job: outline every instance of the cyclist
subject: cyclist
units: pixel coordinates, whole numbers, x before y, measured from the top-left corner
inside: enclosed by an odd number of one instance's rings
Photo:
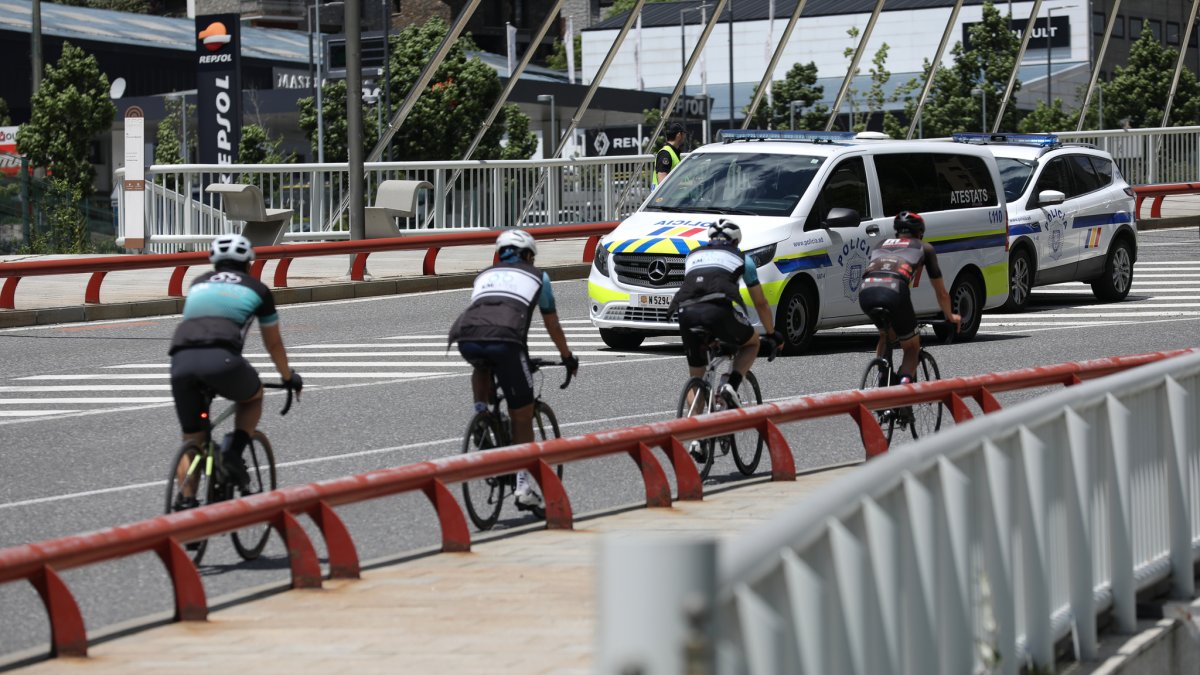
[[[535,306],[540,310],[546,328],[570,374],[577,373],[579,361],[571,352],[556,312],[555,302],[548,275],[534,266],[537,249],[535,238],[523,230],[510,229],[501,233],[495,242],[499,263],[484,270],[474,280],[470,306],[456,319],[450,330],[449,343],[457,342],[460,355],[474,367],[471,380],[476,412],[483,412],[495,399],[492,376],[493,371],[507,400],[512,423],[512,439],[515,444],[532,442],[534,438],[532,418],[534,397],[532,374],[528,358],[528,331]],[[531,486],[529,473],[522,470],[517,473],[516,502],[522,508],[541,508],[544,500]]]
[[[914,381],[920,346],[916,319],[910,295],[910,285],[920,276],[922,268],[926,268],[939,304],[945,317],[957,327],[962,317],[954,313],[935,252],[931,244],[924,242],[925,224],[923,217],[913,211],[902,211],[894,219],[895,238],[886,240],[872,252],[864,274],[858,301],[863,311],[880,329],[876,353],[881,359],[886,356],[889,344],[899,341],[903,351],[903,359],[899,374],[901,384]]]
[[[250,479],[242,455],[261,417],[263,390],[258,373],[241,354],[245,337],[254,318],[258,318],[265,347],[285,384],[299,396],[303,386],[302,377],[289,367],[272,294],[264,284],[250,275],[248,267],[255,255],[250,241],[241,235],[220,235],[211,244],[209,258],[215,269],[198,277],[190,287],[183,311],[183,320],[176,328],[169,351],[172,394],[185,441],[204,442],[208,429],[207,390],[236,402],[235,430],[224,437],[223,464],[231,479],[244,488]]]
[[[708,362],[707,347],[702,336],[691,329],[700,328],[717,340],[737,347],[731,372],[720,392],[729,407],[738,406],[737,391],[745,375],[751,368],[760,348],[759,335],[747,318],[738,282],[745,283],[765,332],[763,339],[771,351],[783,343],[783,336],[775,330],[769,306],[761,287],[753,259],[740,250],[741,230],[735,223],[722,219],[708,227],[708,244],[695,249],[686,257],[684,265],[685,277],[668,310],[668,316],[678,310],[678,321],[691,377],[702,377]]]

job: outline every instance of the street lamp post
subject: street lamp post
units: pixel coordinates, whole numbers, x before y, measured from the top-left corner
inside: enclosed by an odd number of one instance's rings
[[[789,103],[789,130],[796,130],[795,115],[795,111],[798,103],[800,107],[804,107],[804,102],[800,100],[791,100]]]
[[[971,92],[972,96],[979,96],[982,98],[981,113],[981,131],[985,133],[987,132],[987,115],[986,92],[986,86],[981,86],[972,89]],[[986,83],[981,84],[986,85]]]
[[[548,142],[543,143],[543,157],[552,157],[559,144],[557,129],[556,107],[555,96],[548,94],[537,95],[537,101],[550,104],[550,126]],[[557,172],[554,168],[546,167],[550,178],[546,182],[546,225],[557,223],[557,197],[558,193],[557,184]]]
[[[702,13],[702,21],[707,22],[703,17],[707,9],[712,6],[708,4],[703,4],[696,7],[686,7],[679,10],[680,26],[681,62],[681,72],[686,71],[687,52],[686,48],[685,25],[685,21],[684,17],[687,12],[696,12],[698,11]],[[681,106],[682,116],[681,122],[686,128],[687,110],[687,84],[685,80],[682,93],[683,102]],[[672,111],[663,111],[663,114],[669,117]]]
[[[1046,58],[1047,76],[1047,97],[1046,102],[1048,111],[1052,105],[1052,98],[1051,94],[1052,80],[1051,63],[1052,65],[1052,12],[1056,10],[1062,10],[1076,7],[1076,5],[1065,5],[1067,6],[1047,7],[1047,14],[1046,37],[1047,60]]]

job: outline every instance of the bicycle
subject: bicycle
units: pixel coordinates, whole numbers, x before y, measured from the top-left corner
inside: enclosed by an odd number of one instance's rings
[[[462,482],[463,497],[469,517],[480,531],[490,530],[497,522],[504,499],[515,494],[517,477],[515,473]],[[504,398],[500,391],[493,370],[493,391],[497,392],[489,409],[475,414],[469,423],[462,444],[462,453],[479,452],[510,445],[512,437],[511,420],[501,409]],[[561,437],[558,421],[552,409],[540,398],[543,381],[540,376],[534,388],[533,419],[536,439],[540,441]],[[544,367],[561,366],[565,363],[540,359],[529,359],[530,371],[536,374]],[[532,511],[536,518],[545,518],[544,508],[527,506],[513,500],[519,511]],[[569,372],[560,389],[567,389],[573,376]],[[562,479],[563,465],[556,465],[557,476]]]
[[[223,464],[223,442],[220,447],[213,439],[213,430],[236,412],[236,404],[232,404],[215,418],[210,419],[204,440],[199,443],[192,441],[185,442],[177,454],[167,481],[166,513],[170,514],[199,506],[274,490],[277,486],[275,458],[269,440],[261,431],[256,430],[243,454],[248,457],[247,468],[251,483],[245,488],[233,485]],[[267,543],[271,527],[269,523],[259,523],[231,532],[231,538],[239,556],[248,561],[258,558]],[[208,538],[187,543],[194,564],[199,565],[207,549]],[[292,406],[293,391],[283,383],[264,383],[264,388],[287,389],[287,400],[280,414],[285,416]],[[213,391],[206,391],[206,413],[216,395]]]
[[[940,429],[944,413],[944,403],[938,401],[875,411],[876,417],[890,446],[897,426],[903,433],[906,428],[914,440],[933,434]],[[892,386],[900,383],[900,376],[893,368],[893,351],[900,347],[898,341],[889,343],[886,357],[874,357],[867,366],[860,384],[861,390]],[[940,371],[934,356],[922,346],[918,354],[915,382],[940,380]],[[890,316],[886,309],[880,308],[875,319],[877,325],[890,326]],[[929,323],[918,323],[918,334],[922,333]]]
[[[734,357],[739,347],[715,339],[709,332],[697,326],[690,329],[702,338],[708,354],[708,364],[703,375],[699,377],[690,377],[682,391],[677,408],[677,418],[689,417],[707,412],[716,412],[730,408],[729,404],[719,393],[732,370]],[[752,429],[715,438],[700,439],[692,448],[692,454],[698,465],[701,479],[705,479],[711,471],[718,448],[721,455],[732,454],[736,466],[743,475],[752,475],[760,462],[765,440],[756,430]],[[735,407],[762,404],[761,388],[753,371],[747,371]],[[773,361],[778,350],[777,346],[768,357],[768,361]]]

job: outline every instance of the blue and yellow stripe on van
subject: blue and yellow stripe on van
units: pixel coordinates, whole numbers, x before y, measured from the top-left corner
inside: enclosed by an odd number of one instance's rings
[[[695,249],[701,246],[702,242],[695,239],[687,239],[676,237],[648,237],[608,243],[605,248],[612,254],[627,253],[662,254],[671,255],[686,255]]]
[[[932,237],[925,239],[934,246],[934,250],[938,254],[995,247],[1005,247],[1009,233],[1002,229],[978,234],[972,233],[939,237]]]
[[[832,266],[827,248],[774,259],[773,262],[782,273],[787,274],[797,271]]]

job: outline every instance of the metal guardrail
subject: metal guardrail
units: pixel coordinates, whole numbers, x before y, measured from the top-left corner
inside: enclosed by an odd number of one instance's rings
[[[1061,141],[1090,143],[1111,154],[1126,181],[1132,185],[1149,185],[1193,181],[1200,175],[1200,126],[1142,129],[1091,131],[1069,131],[1056,133]]]
[[[273,281],[276,288],[286,287],[289,267],[294,258],[342,254],[355,254],[349,275],[352,281],[364,280],[367,258],[372,252],[426,249],[422,265],[422,275],[436,275],[436,259],[441,249],[448,247],[493,244],[497,235],[494,231],[476,230],[469,232],[457,232],[378,239],[268,246],[254,248],[256,260],[251,265],[252,276],[260,278],[267,260],[280,260],[275,268]],[[104,257],[0,263],[0,279],[6,279],[0,291],[0,309],[15,309],[15,290],[22,277],[91,273],[85,292],[84,303],[99,304],[101,285],[109,272],[159,268],[175,268],[168,283],[167,296],[183,297],[183,279],[190,266],[208,264],[208,252],[201,252]],[[526,229],[534,238],[543,240],[556,239],[588,238],[581,262],[591,262],[600,237],[612,230],[617,223],[539,227]]]
[[[502,227],[617,221],[635,210],[650,192],[651,155],[545,160],[523,160],[366,163],[364,198],[369,206],[380,181],[391,179],[426,180],[435,188],[421,195],[413,217],[399,220],[402,230]],[[145,220],[150,250],[161,253],[178,251],[187,241],[173,237],[213,236],[234,231],[234,224],[226,218],[217,197],[205,192],[202,187],[232,174],[236,182],[258,184],[270,208],[293,209],[292,233],[336,233],[348,229],[347,217],[337,209],[349,197],[347,164],[154,165],[145,170]],[[117,207],[117,243],[124,242],[125,227],[123,210]],[[116,170],[117,205],[123,197],[123,169]],[[522,207],[532,198],[534,207],[518,222]]]
[[[1200,183],[1192,182],[1182,183],[1138,186],[1134,188],[1136,196],[1136,205],[1135,212],[1138,218],[1148,217],[1154,219],[1161,218],[1163,201],[1166,197],[1176,195],[1189,195],[1200,194]],[[1144,217],[1142,210],[1143,204],[1146,199],[1151,199],[1151,206],[1150,213]]]
[[[462,510],[446,485],[525,470],[532,472],[544,495],[547,527],[567,530],[573,526],[573,513],[568,496],[552,465],[626,453],[638,466],[644,483],[647,506],[670,506],[672,499],[670,483],[652,448],[662,448],[675,473],[678,500],[702,500],[704,487],[685,445],[692,440],[756,428],[767,444],[773,481],[795,480],[793,453],[776,424],[848,414],[859,423],[868,455],[886,451],[886,442],[871,410],[936,400],[945,402],[959,422],[972,416],[962,397],[977,397],[986,413],[1000,408],[991,391],[1073,383],[1177,355],[1183,350],[1036,368],[889,388],[801,397],[754,407],[443,458],[305,485],[285,488],[243,499],[214,504],[118,527],[0,550],[0,583],[27,580],[39,591],[50,619],[52,655],[85,655],[88,647],[85,626],[76,601],[59,574],[63,570],[152,551],[163,561],[175,595],[175,620],[204,620],[207,615],[205,592],[198,572],[180,543],[209,537],[258,523],[269,522],[285,542],[294,587],[320,587],[322,574],[314,546],[295,516],[309,514],[326,541],[330,578],[358,578],[359,563],[352,537],[332,507],[401,493],[421,491],[430,499],[441,525],[443,551],[469,551],[471,539]]]
[[[692,569],[664,569],[661,574],[709,580],[712,593],[685,606],[686,595],[675,588],[676,602],[655,628],[601,647],[627,656],[625,661],[604,660],[602,674],[634,665],[647,675],[677,671],[688,658],[721,673],[894,673],[1053,672],[1057,644],[1072,638],[1077,659],[1097,658],[1098,615],[1110,611],[1117,631],[1135,632],[1138,593],[1167,584],[1171,598],[1194,597],[1194,565],[1200,558],[1200,351],[1186,354],[1038,398],[925,439],[842,477],[716,552],[711,543],[689,544],[699,555],[687,557],[660,546],[656,553],[687,561]],[[599,601],[615,623],[630,610],[614,580]],[[656,654],[674,655],[662,670],[628,658],[652,644]],[[625,600],[651,606],[672,600],[667,592]],[[646,558],[623,541],[620,552]],[[641,588],[658,588],[651,578]]]

